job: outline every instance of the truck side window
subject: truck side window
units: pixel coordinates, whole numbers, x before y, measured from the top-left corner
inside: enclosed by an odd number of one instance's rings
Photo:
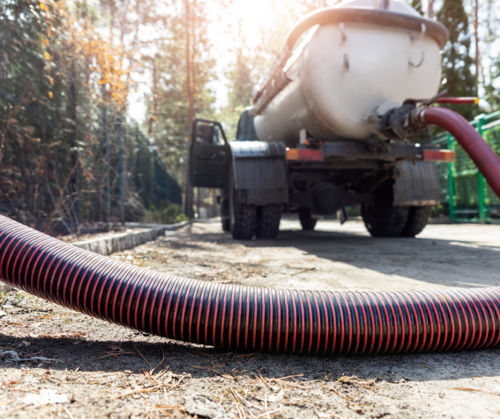
[[[197,124],[196,142],[200,143],[209,144],[213,144],[214,134],[215,136],[215,130],[213,125],[209,124]]]
[[[197,127],[196,138],[196,142],[205,144],[214,145],[223,145],[225,144],[223,136],[221,130],[219,126],[208,123],[198,123]]]

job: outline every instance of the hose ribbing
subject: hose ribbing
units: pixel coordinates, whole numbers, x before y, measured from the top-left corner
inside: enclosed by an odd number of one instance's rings
[[[4,281],[29,293],[80,312],[127,327],[178,340],[245,350],[313,354],[372,354],[475,349],[499,346],[500,338],[500,291],[496,288],[395,292],[322,292],[239,286],[181,278],[130,265],[74,247],[4,217],[0,215],[0,275]]]

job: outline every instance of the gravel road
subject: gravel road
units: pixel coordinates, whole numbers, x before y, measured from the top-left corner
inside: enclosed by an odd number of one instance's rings
[[[322,357],[241,353],[176,342],[130,330],[76,313],[22,292],[11,292],[0,297],[0,417],[123,418],[191,417],[236,418],[500,418],[500,350],[468,351],[453,353],[363,357]],[[316,232],[302,232],[295,220],[283,220],[277,241],[233,241],[228,233],[223,233],[217,219],[190,225],[176,232],[169,232],[155,241],[112,256],[125,262],[203,280],[252,285],[330,290],[412,290],[500,285],[500,225],[431,225],[416,239],[375,239],[368,236],[362,224],[354,221],[341,226],[335,222],[320,221]]]

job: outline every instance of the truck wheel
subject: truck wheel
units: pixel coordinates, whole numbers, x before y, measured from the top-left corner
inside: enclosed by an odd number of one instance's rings
[[[362,205],[361,210],[361,214],[366,227],[370,234],[375,237],[392,237],[399,236],[405,227],[408,218],[409,206],[393,206],[393,186],[391,181],[386,181],[375,190],[372,204]]]
[[[221,216],[222,230],[225,231],[230,231],[230,226],[229,207],[229,203],[228,198],[224,198],[222,199],[221,208]]]
[[[311,209],[302,207],[298,209],[299,220],[303,230],[314,230],[315,226],[317,222],[317,219],[311,217]]]
[[[254,234],[256,227],[256,205],[248,205],[239,203],[234,184],[234,176],[232,171],[230,175],[229,200],[229,210],[230,230],[234,239],[239,240],[251,240]]]
[[[431,215],[432,210],[432,206],[420,206],[422,207],[410,206],[409,209],[408,218],[406,224],[401,233],[401,236],[406,237],[414,237],[420,233],[424,229],[428,222]]]
[[[281,216],[281,205],[277,204],[267,204],[269,205],[261,206],[257,207],[256,234],[256,239],[275,239],[279,232],[279,228]]]

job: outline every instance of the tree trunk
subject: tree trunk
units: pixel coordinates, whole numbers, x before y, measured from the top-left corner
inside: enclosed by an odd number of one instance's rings
[[[434,10],[433,8],[434,0],[429,0],[428,9],[427,14],[429,19],[433,19],[434,17]]]
[[[190,170],[190,165],[191,155],[190,157],[192,126],[194,118],[193,97],[191,78],[192,67],[191,60],[190,37],[190,7],[189,0],[184,0],[185,4],[185,22],[186,30],[185,34],[186,38],[185,50],[186,70],[186,83],[187,105],[188,115],[187,128],[188,138],[187,169],[186,186],[185,205],[184,213],[190,218],[194,218],[193,205],[193,188],[191,184],[189,172]]]

